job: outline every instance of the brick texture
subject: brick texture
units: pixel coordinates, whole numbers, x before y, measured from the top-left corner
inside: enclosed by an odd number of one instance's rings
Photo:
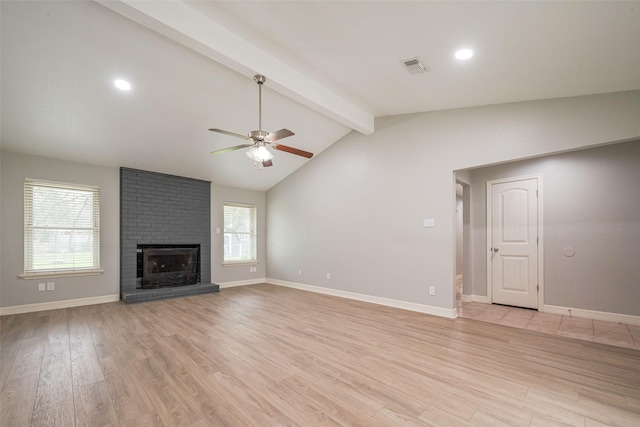
[[[211,267],[210,182],[175,176],[125,168],[120,169],[120,201],[121,215],[120,219],[121,257],[121,298],[127,302],[138,302],[217,291],[219,286],[211,284]],[[156,289],[136,289],[136,250],[138,244],[200,244],[201,274],[201,283],[195,285]]]

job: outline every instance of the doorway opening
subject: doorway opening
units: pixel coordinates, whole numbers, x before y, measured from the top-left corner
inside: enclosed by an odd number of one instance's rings
[[[471,294],[471,267],[470,224],[470,197],[469,184],[460,179],[456,179],[455,188],[456,197],[455,212],[455,306],[458,311],[461,307],[464,300],[469,300],[466,296]]]
[[[495,306],[496,312],[511,307],[525,307],[537,310],[543,306],[542,225],[542,175],[513,175],[509,178],[490,177],[478,179],[474,170],[454,172],[455,195],[454,222],[455,226],[454,263],[455,269],[454,302],[458,315],[462,317],[472,317],[490,306]],[[505,240],[499,244],[493,244],[491,211],[510,213],[505,226],[495,227],[499,237]],[[516,252],[512,253],[514,248],[500,245],[511,244],[520,250],[526,240],[533,252],[533,263],[525,263],[527,258]],[[491,191],[495,183],[498,188],[507,186],[509,191],[498,196],[500,204],[492,206]],[[525,294],[524,289],[531,291],[528,302],[515,301],[504,297],[516,296]],[[524,225],[530,219],[534,220],[532,233],[526,234],[523,230],[529,229]],[[496,292],[493,282],[494,277],[501,280],[501,292]],[[519,283],[522,277],[530,278],[529,282]],[[526,194],[533,195],[533,201],[527,199]],[[480,230],[484,230],[484,236],[479,235]],[[517,209],[525,209],[524,215]],[[534,185],[527,189],[526,183]],[[531,206],[526,210],[527,203]]]

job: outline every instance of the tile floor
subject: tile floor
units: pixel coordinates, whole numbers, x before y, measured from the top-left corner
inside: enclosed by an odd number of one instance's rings
[[[474,302],[461,302],[461,283],[457,295],[457,303],[458,315],[463,318],[467,318],[519,328],[605,344],[640,350],[640,326],[559,315],[544,313],[533,310],[499,305]]]

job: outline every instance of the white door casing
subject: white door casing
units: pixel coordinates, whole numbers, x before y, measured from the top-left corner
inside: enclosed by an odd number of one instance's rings
[[[536,309],[542,306],[542,295],[539,291],[542,276],[541,205],[539,198],[541,186],[541,176],[512,178],[487,182],[487,232],[488,254],[487,258],[488,274],[488,282],[487,289],[489,302]]]

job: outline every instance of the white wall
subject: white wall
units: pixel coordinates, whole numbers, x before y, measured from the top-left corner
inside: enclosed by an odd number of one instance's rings
[[[375,134],[366,136],[352,132],[313,160],[267,192],[267,274],[269,278],[443,308],[454,308],[455,181],[453,171],[610,142],[638,138],[640,134],[640,91],[452,110],[377,119]],[[436,228],[422,228],[423,218],[435,218]],[[429,285],[437,287],[436,296],[429,296],[427,290]],[[331,280],[326,279],[326,272],[331,272]]]
[[[0,288],[0,307],[10,307],[31,304],[49,303],[74,299],[112,296],[117,299],[119,292],[119,173],[118,169],[69,162],[2,151],[1,163],[2,231],[1,239],[2,257],[2,280]],[[22,279],[17,276],[24,273],[24,178],[30,178],[100,186],[101,252],[101,267],[105,272],[97,276],[63,277],[43,279]],[[38,291],[38,282],[55,281],[55,291]]]
[[[537,174],[541,174],[543,183],[544,267],[544,289],[545,305],[556,306],[630,315],[640,315],[640,192],[640,141],[633,141],[478,169],[471,171],[472,204],[474,208],[473,223],[473,256],[474,262],[473,295],[487,295],[486,248],[486,181],[496,179]],[[562,250],[568,246],[576,249],[573,257],[565,257]]]

